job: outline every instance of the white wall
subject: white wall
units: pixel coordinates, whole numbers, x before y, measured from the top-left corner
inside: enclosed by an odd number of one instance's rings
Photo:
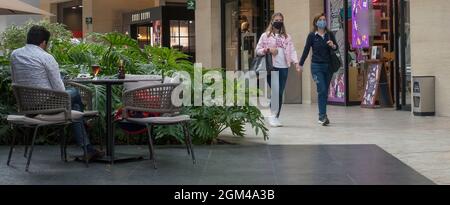
[[[450,30],[448,20],[450,17],[450,0],[411,0],[411,47],[412,69],[413,75],[429,75],[436,76],[436,107],[437,115],[442,116],[450,116],[450,43],[448,42]]]
[[[323,12],[324,5],[322,0],[275,0],[275,11],[283,13],[285,17],[285,21],[288,31],[293,38],[294,44],[300,58],[304,48],[307,36],[311,28],[313,18],[317,14]],[[312,79],[310,69],[310,63],[311,55],[308,56],[310,57],[306,60],[303,73],[300,75],[296,72],[291,72],[286,91],[289,97],[288,101],[296,102],[300,100],[304,104],[309,104],[316,103],[317,101],[316,87]],[[301,81],[295,81],[296,78],[301,78]]]

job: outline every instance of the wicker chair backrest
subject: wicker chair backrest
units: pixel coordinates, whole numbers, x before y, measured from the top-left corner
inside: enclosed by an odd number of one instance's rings
[[[71,120],[71,104],[70,97],[69,93],[62,91],[56,91],[49,89],[39,88],[14,84],[12,86],[13,90],[17,103],[18,111],[22,114],[26,115],[49,114],[55,114],[64,112],[67,120]]]
[[[153,85],[139,88],[127,91],[125,91],[123,95],[123,99],[124,105],[126,110],[130,110],[146,112],[165,114],[170,114],[175,113],[180,111],[181,109],[180,107],[176,107],[172,102],[172,94],[174,90],[179,84],[161,84],[157,85]]]

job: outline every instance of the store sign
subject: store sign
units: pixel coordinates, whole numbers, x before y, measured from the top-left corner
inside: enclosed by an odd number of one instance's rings
[[[151,14],[150,11],[145,12],[140,13],[132,14],[131,21],[134,22],[148,20],[151,18]]]
[[[196,3],[195,0],[188,0],[187,3],[187,9],[190,10],[195,10]]]
[[[86,17],[86,24],[88,24],[88,25],[93,23],[93,21],[92,17]]]

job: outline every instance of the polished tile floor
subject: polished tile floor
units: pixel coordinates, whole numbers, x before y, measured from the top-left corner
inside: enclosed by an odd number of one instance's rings
[[[378,146],[433,181],[438,184],[450,184],[450,117],[413,117],[410,112],[398,111],[391,109],[362,109],[358,106],[350,107],[329,106],[329,116],[332,122],[331,127],[322,127],[317,124],[317,110],[316,105],[285,105],[280,119],[286,127],[270,129],[270,140],[265,143],[261,136],[257,136],[248,128],[248,136],[244,138],[229,137],[225,133],[223,139],[241,144],[297,145],[324,145],[373,144]]]
[[[88,169],[82,163],[74,162],[65,163],[59,161],[58,147],[41,146],[37,147],[31,167],[31,173],[24,172],[25,160],[22,155],[24,148],[17,148],[12,167],[7,167],[4,162],[0,166],[0,184],[39,184],[62,185],[68,184],[83,185],[107,185],[111,184],[154,185],[412,185],[429,185],[434,183],[375,145],[236,145],[218,145],[214,146],[195,146],[198,163],[194,165],[184,148],[168,147],[158,147],[157,151],[158,163],[158,169],[154,170],[151,161],[147,160],[117,164],[113,165],[93,163]],[[119,152],[147,155],[147,151],[144,147],[134,146],[119,146]],[[7,153],[7,148],[3,146],[0,150],[0,161],[5,162]],[[75,152],[80,150],[71,150]]]

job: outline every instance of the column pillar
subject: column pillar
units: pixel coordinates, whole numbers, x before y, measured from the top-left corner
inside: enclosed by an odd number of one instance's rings
[[[275,0],[275,12],[280,12],[284,14],[288,32],[292,37],[294,41],[294,44],[298,53],[298,58],[300,59],[304,48],[307,37],[312,28],[312,23],[314,16],[324,11],[324,2],[321,0]],[[300,76],[295,72],[290,72],[290,76],[287,87],[286,93],[287,98],[286,101],[296,102],[300,99],[305,104],[317,103],[316,87],[314,81],[312,80],[310,68],[311,53],[305,63],[303,72]],[[301,90],[301,95],[298,91]]]
[[[221,17],[220,0],[197,0],[196,3],[195,19],[196,27],[196,62],[203,64],[203,67],[210,68],[217,68],[222,67],[221,42]]]
[[[436,88],[435,92],[436,98],[436,111],[438,116],[450,116],[450,81],[448,80],[450,77],[450,43],[447,42],[449,38],[447,33],[450,33],[450,27],[445,24],[446,20],[450,18],[450,4],[448,0],[430,0],[426,1],[420,0],[410,0],[411,29],[410,33],[411,37],[411,49],[412,75],[427,76],[427,75],[436,76]]]

